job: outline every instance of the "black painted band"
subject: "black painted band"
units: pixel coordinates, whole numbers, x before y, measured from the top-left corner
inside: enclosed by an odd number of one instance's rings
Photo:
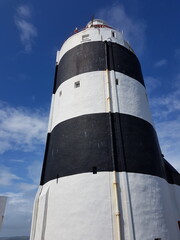
[[[119,172],[123,171],[137,173],[147,174],[160,177],[165,179],[170,183],[176,184],[180,185],[180,174],[167,165],[162,157],[157,138],[154,128],[146,121],[136,117],[124,114],[114,113],[101,113],[95,114],[86,115],[70,119],[60,123],[53,130],[48,137],[41,181],[41,186],[50,180],[65,176],[89,172],[94,172],[93,168],[96,167],[97,173],[101,171],[111,171],[115,170]]]
[[[134,53],[122,46],[116,43],[108,42],[97,41],[95,42],[90,42],[81,44],[77,46],[66,52],[60,61],[58,67],[58,69],[55,81],[54,93],[61,84],[68,79],[75,76],[79,74],[95,71],[102,71],[106,70],[106,63],[108,60],[108,69],[111,70],[122,73],[135,79],[144,85],[140,64],[137,58]],[[105,51],[107,45],[107,58],[106,60]]]
[[[56,65],[55,70],[54,79],[53,92],[54,94],[56,91],[57,79],[58,65]]]

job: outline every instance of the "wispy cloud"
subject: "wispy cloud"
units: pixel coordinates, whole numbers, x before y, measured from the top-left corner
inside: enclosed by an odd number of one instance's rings
[[[145,21],[135,19],[135,18],[129,16],[122,4],[116,4],[111,7],[101,8],[97,14],[97,18],[101,18],[108,22],[107,23],[120,30],[123,31],[126,40],[130,42],[131,45],[132,43],[132,47],[135,47],[137,52],[141,54],[144,48],[145,40],[145,32],[146,26],[144,22]]]
[[[10,168],[6,167],[7,166],[0,165],[0,186],[7,186],[11,185],[14,181],[19,180],[21,180],[21,178],[11,172]]]
[[[26,235],[30,232],[30,228],[32,215],[32,211],[35,194],[37,191],[38,184],[34,183],[35,179],[32,180],[26,183],[27,179],[23,179],[18,177],[17,175],[13,173],[13,168],[10,169],[3,165],[0,165],[0,187],[6,187],[7,190],[3,192],[1,190],[1,194],[8,197],[8,200],[5,213],[5,217],[2,232],[1,234],[6,235],[10,233],[14,235],[19,235],[19,228],[22,235]],[[33,163],[23,171],[27,171],[33,170],[38,167],[38,163]],[[34,177],[30,174],[32,178]]]
[[[34,40],[37,36],[37,29],[30,20],[31,16],[31,11],[30,7],[26,5],[22,5],[17,8],[15,18],[15,23],[20,33],[20,39],[22,43],[24,46],[25,50],[27,53],[31,51],[32,50],[32,46],[34,42]]]
[[[180,55],[180,48],[176,48],[178,49],[175,49],[175,57],[179,59]]]
[[[9,159],[10,162],[19,163],[24,163],[26,161],[23,159]]]
[[[31,12],[30,7],[26,5],[21,5],[23,6],[19,6],[17,9],[17,12],[20,17],[25,18],[30,18],[31,16]]]
[[[145,83],[147,90],[148,93],[152,92],[154,90],[161,85],[161,83],[159,79],[155,77],[151,76],[145,76],[144,79],[145,79]]]
[[[10,150],[14,157],[5,162],[3,159],[0,168],[0,180],[1,194],[8,196],[8,201],[5,214],[3,229],[1,234],[8,235],[11,229],[11,234],[15,235],[19,235],[19,229],[21,229],[21,234],[27,234],[30,230],[32,209],[35,195],[39,182],[42,165],[42,160],[38,161],[46,136],[48,115],[46,111],[35,109],[29,109],[22,107],[13,107],[5,103],[0,101],[0,143],[0,152],[7,160]],[[32,160],[29,161],[28,151],[31,152]],[[18,154],[20,151],[23,157],[18,158]],[[27,178],[23,178],[25,174]],[[13,166],[17,166],[14,169]]]
[[[158,68],[166,65],[167,63],[167,59],[162,59],[158,61],[154,64],[155,67]]]
[[[19,189],[23,191],[24,192],[28,192],[34,190],[38,189],[37,188],[37,185],[35,184],[24,183],[20,183],[19,185]]]
[[[148,85],[150,85],[150,91],[151,95],[150,102],[151,108],[153,111],[153,117],[158,135],[159,140],[162,151],[168,161],[180,172],[180,133],[180,101],[179,103],[180,95],[180,84],[180,80],[176,74],[169,90],[167,94],[160,92],[159,87],[161,86],[160,81],[155,78],[151,77],[144,78],[149,81]],[[154,82],[156,84],[150,84]],[[158,96],[156,95],[158,91]]]
[[[11,192],[3,192],[3,195],[7,196],[8,200],[5,212],[5,217],[3,227],[1,234],[3,234],[0,236],[7,236],[10,234],[17,236],[20,234],[23,235],[28,235],[26,234],[30,232],[31,219],[32,215],[33,202],[35,193],[35,191],[31,189],[31,191]],[[23,189],[23,184],[22,187]],[[27,190],[27,185],[26,188]]]
[[[37,161],[33,161],[35,162],[32,162],[32,164],[28,166],[27,170],[28,172],[28,176],[32,181],[34,184],[38,185],[40,180],[40,175],[42,167],[42,163]]]
[[[160,143],[161,144],[161,148],[166,159],[180,172],[180,158],[179,160],[180,152],[180,119],[178,116],[176,119],[170,120],[162,121],[156,124],[156,126]]]
[[[4,103],[0,102],[1,109],[0,112],[0,149],[0,153],[3,153],[9,150],[20,150],[26,152],[35,150],[39,146],[45,142],[45,138],[47,130],[47,115],[41,111],[31,111],[24,108],[15,108],[8,105]]]
[[[163,95],[158,97],[154,97],[151,101],[152,106],[155,112],[154,116],[158,119],[160,120],[165,119],[173,115],[174,118],[174,115],[180,114],[180,100],[179,102],[180,96],[180,89],[176,89],[175,91],[170,91],[167,95]],[[158,111],[158,109],[161,109],[161,111]]]

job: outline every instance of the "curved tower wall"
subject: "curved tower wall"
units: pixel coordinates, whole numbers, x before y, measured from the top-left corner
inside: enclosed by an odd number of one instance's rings
[[[82,239],[87,240],[93,239],[114,240],[141,240],[159,239],[166,240],[179,240],[178,222],[180,218],[180,180],[178,172],[167,163],[162,156],[150,112],[144,83],[139,62],[129,45],[125,42],[121,33],[97,21],[97,23],[71,36],[57,53],[56,68],[45,155],[40,186],[35,200],[31,233],[31,240],[67,240],[71,239],[78,240]]]

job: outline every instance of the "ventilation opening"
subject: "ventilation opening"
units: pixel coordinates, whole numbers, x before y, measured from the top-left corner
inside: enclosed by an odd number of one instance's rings
[[[80,87],[80,81],[78,81],[74,83],[74,88],[76,88]]]
[[[153,240],[161,240],[161,238],[156,238]]]
[[[118,79],[115,80],[116,84],[117,86],[118,84]]]
[[[113,30],[112,33],[112,37],[116,38],[116,34]]]
[[[93,174],[97,174],[97,167],[93,167]]]
[[[82,35],[82,40],[89,40],[89,34],[84,34],[86,35]]]
[[[180,229],[180,221],[178,221],[179,231]]]
[[[56,184],[57,182],[58,184],[59,174],[57,174],[56,179]]]

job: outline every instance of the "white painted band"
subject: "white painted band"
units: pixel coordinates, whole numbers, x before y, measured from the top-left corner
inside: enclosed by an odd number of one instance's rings
[[[107,96],[105,83],[106,81],[106,75],[105,71],[97,71],[95,72],[90,72],[81,74],[71,78],[60,85],[52,99],[53,99],[53,103],[51,106],[51,118],[49,126],[49,132],[51,132],[54,127],[61,122],[72,118],[87,114],[102,113],[106,112],[106,96]],[[153,125],[145,89],[143,85],[137,81],[123,74],[112,71],[110,71],[111,99],[112,108],[111,109],[112,112],[117,112],[131,115],[143,119],[147,121]],[[118,85],[116,85],[116,79],[118,79]],[[80,83],[80,86],[75,85]]]
[[[38,211],[37,216],[35,238],[30,240],[39,240],[44,233],[45,239],[59,239],[59,237],[64,240],[75,239],[75,240],[84,239],[88,240],[92,239],[97,240],[101,239],[106,240],[113,240],[113,233],[112,218],[116,213],[113,208],[112,197],[113,179],[112,172],[98,172],[97,174],[89,173],[79,174],[60,178],[57,180],[51,180],[43,186],[39,198],[37,209]],[[119,198],[120,213],[122,225],[121,233],[124,240],[129,240],[129,224],[128,219],[129,217],[127,209],[131,204],[132,210],[132,217],[136,239],[142,239],[146,240],[158,238],[165,240],[179,240],[179,231],[177,222],[180,218],[179,204],[180,194],[180,189],[178,185],[169,184],[163,179],[159,177],[149,175],[133,173],[127,173],[130,194],[130,198],[127,202],[126,193],[127,189],[124,183],[124,177],[125,171],[118,174],[118,183],[120,190],[118,200]],[[44,215],[46,215],[45,233],[43,227]]]
[[[60,51],[58,52],[57,57],[57,63],[59,63],[59,62],[65,53],[71,49],[81,44],[89,42],[98,41],[109,41],[117,43],[128,48],[127,43],[124,41],[122,33],[117,31],[113,29],[107,28],[87,28],[82,31],[73,35],[66,40],[63,45]],[[114,32],[114,38],[112,32]]]

